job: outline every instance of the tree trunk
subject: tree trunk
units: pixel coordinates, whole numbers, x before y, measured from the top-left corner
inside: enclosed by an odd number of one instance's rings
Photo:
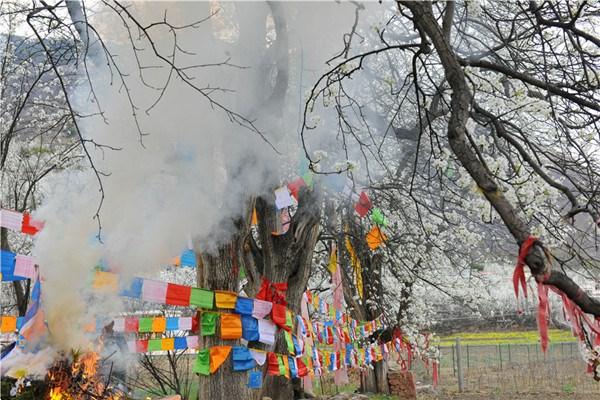
[[[262,253],[262,266],[265,278],[273,282],[288,281],[287,299],[288,303],[287,307],[295,313],[300,314],[300,304],[303,294],[306,289],[312,263],[313,251],[317,241],[319,230],[319,221],[321,206],[320,194],[316,191],[301,190],[298,208],[291,220],[288,232],[284,235],[273,235],[277,224],[274,218],[277,214],[272,200],[258,199],[257,204],[257,210],[259,221],[259,235]],[[266,396],[276,400],[288,400],[302,395],[296,383],[296,395],[291,380],[284,377],[277,377],[265,376],[261,396]],[[281,332],[277,339],[274,352],[284,354],[288,353],[286,342]]]

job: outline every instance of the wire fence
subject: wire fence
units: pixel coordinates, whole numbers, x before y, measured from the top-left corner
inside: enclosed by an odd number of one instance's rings
[[[471,392],[506,393],[558,393],[599,392],[600,384],[594,381],[591,374],[587,374],[587,366],[580,355],[578,342],[549,343],[546,353],[543,352],[539,343],[521,344],[460,345],[460,350],[456,345],[439,347],[441,358],[439,368],[439,388],[444,391],[458,391],[462,387],[462,391]],[[420,384],[431,384],[431,371],[427,370],[422,363],[415,363],[411,368]]]

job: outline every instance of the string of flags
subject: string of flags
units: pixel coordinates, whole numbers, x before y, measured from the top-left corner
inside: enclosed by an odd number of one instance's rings
[[[370,220],[375,224],[365,238],[370,249],[373,250],[380,246],[387,240],[387,236],[383,232],[380,227],[387,227],[388,222],[381,210],[375,207],[365,191],[355,185],[351,179],[345,178],[340,175],[334,174],[325,176],[325,186],[327,186],[336,192],[350,198],[355,201],[354,208],[357,214],[363,219],[370,211],[371,213]],[[293,180],[286,185],[274,190],[275,196],[275,203],[278,210],[285,210],[289,207],[294,205],[298,200],[299,192],[302,187],[312,187],[314,178],[314,174],[307,172]],[[286,234],[284,232],[273,234]]]
[[[35,235],[39,231],[43,229],[44,223],[34,219],[28,214],[2,208],[0,211],[0,226],[12,230],[19,231],[26,234]]]

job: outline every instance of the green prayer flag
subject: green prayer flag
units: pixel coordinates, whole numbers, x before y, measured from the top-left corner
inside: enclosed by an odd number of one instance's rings
[[[192,372],[205,375],[210,375],[210,349],[203,349],[198,352],[197,356]]]
[[[371,218],[372,222],[376,223],[386,228],[388,224],[387,220],[380,210],[376,207],[374,207],[370,210],[372,211]]]
[[[190,298],[190,305],[206,309],[212,309],[214,302],[214,292],[207,290],[196,288],[192,288]]]
[[[448,161],[446,170],[444,174],[447,178],[451,178],[453,176],[454,172],[454,167],[453,162],[449,159]]]
[[[284,363],[281,355],[278,355],[277,357],[279,369],[280,375],[285,376],[287,371],[286,370],[285,365]]]
[[[307,186],[307,187],[312,188],[313,181],[314,177],[314,174],[311,172],[307,172],[303,174],[302,177]]]
[[[207,312],[203,312],[201,315],[201,328],[202,336],[207,336],[215,334],[216,330],[216,320],[219,314]]]
[[[292,336],[291,332],[285,331],[284,330],[284,334],[286,341],[289,353],[291,354],[295,354],[295,350],[292,338]]]
[[[159,351],[163,350],[162,349],[162,339],[149,339],[148,342],[148,352]]]
[[[329,309],[329,313],[330,319],[335,320],[335,311],[336,309],[332,306],[330,306]]]
[[[152,328],[153,318],[140,318],[139,321],[139,326],[138,331],[141,332],[152,332]]]

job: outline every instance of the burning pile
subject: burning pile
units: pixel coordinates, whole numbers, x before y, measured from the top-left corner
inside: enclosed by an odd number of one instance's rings
[[[123,383],[113,371],[112,364],[97,351],[74,351],[68,356],[64,356],[56,360],[42,381],[27,381],[24,377],[17,380],[10,390],[10,396],[19,399],[70,400],[98,400],[102,399],[121,400],[127,399]],[[3,393],[5,388],[3,383]]]
[[[112,368],[106,376],[100,373],[102,361],[100,353],[91,351],[93,352],[74,352],[72,355],[72,361],[64,359],[55,362],[53,366],[48,373],[46,380],[49,390],[47,398],[51,400],[82,399],[125,399],[126,397],[121,390],[111,385]]]

